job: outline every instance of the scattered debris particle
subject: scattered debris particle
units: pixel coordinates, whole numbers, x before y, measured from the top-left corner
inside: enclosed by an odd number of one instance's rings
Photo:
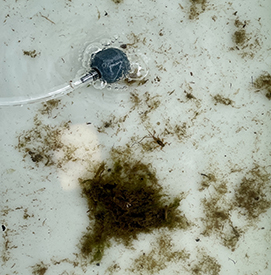
[[[2,226],[3,233],[2,234],[2,243],[1,256],[0,256],[3,263],[5,263],[9,261],[12,256],[12,250],[18,248],[18,246],[12,243],[10,236],[12,230],[8,228],[6,228],[6,226],[4,231]]]
[[[35,275],[43,275],[47,272],[48,268],[42,261],[41,262],[33,266],[32,267],[32,274]]]
[[[54,22],[48,18],[49,17],[42,15],[40,12],[40,15],[41,17],[46,19],[48,21],[53,24],[55,24],[55,22]]]
[[[244,232],[244,231],[237,227],[238,226],[233,226],[231,222],[229,222],[229,224],[223,228],[223,234],[222,242],[224,246],[234,251],[240,239]]]
[[[96,6],[98,17],[97,15],[98,21],[101,17],[101,16],[100,12]]]
[[[261,214],[266,212],[271,206],[271,195],[270,180],[271,176],[264,171],[264,169],[256,165],[255,167],[248,172],[239,185],[235,191],[234,205],[240,209],[240,213],[244,215],[249,220],[253,220],[258,218]]]
[[[214,174],[201,174],[204,178],[200,186],[199,190],[202,191],[208,188],[208,193],[211,192],[211,196],[202,200],[203,209],[204,209],[205,216],[202,220],[204,225],[204,230],[202,234],[205,236],[209,236],[213,234],[217,235],[221,240],[223,245],[234,251],[241,234],[240,233],[236,234],[237,230],[233,231],[233,227],[231,219],[232,203],[226,199],[226,194],[228,193],[227,186],[225,182],[220,183],[217,178]],[[214,187],[210,190],[210,186]]]
[[[196,99],[196,97],[191,93],[185,91],[186,97],[186,98],[190,100],[191,99]]]
[[[24,158],[29,157],[38,167],[41,163],[46,166],[50,166],[55,165],[59,167],[64,163],[74,158],[74,153],[76,149],[71,146],[64,145],[61,140],[61,136],[64,130],[70,129],[69,128],[70,121],[63,123],[59,126],[54,126],[47,124],[43,124],[39,118],[35,115],[34,122],[34,126],[32,129],[23,131],[18,137],[18,143],[17,148],[19,151],[24,153]],[[63,150],[64,155],[60,160],[56,160],[53,152]]]
[[[216,94],[218,95],[213,96],[214,101],[215,99],[215,104],[216,106],[219,102],[219,104],[223,104],[228,106],[229,105],[233,106],[234,105],[234,101],[233,101],[230,99],[222,96],[222,95]]]
[[[40,55],[40,51],[38,54],[36,51],[37,50],[27,51],[23,50],[23,54],[27,56],[30,56],[31,58],[35,58]]]
[[[205,217],[202,218],[204,229],[202,233],[205,236],[209,236],[213,234],[217,235],[221,240],[223,245],[234,251],[239,241],[249,226],[258,221],[259,216],[267,211],[271,206],[271,189],[269,184],[270,182],[271,175],[266,172],[266,168],[255,165],[252,169],[248,171],[241,181],[234,189],[234,196],[227,196],[232,192],[228,188],[227,182],[223,181],[221,182],[218,177],[212,174],[203,173],[201,174],[204,178],[200,184],[199,190],[202,192],[206,192],[206,197],[202,201]],[[245,218],[247,226],[243,226],[241,228],[233,224],[231,217],[233,213],[237,213]]]
[[[203,178],[203,179],[200,184],[199,191],[202,191],[209,187],[211,184],[216,182],[217,180],[214,174],[207,174],[201,173],[201,175]]]
[[[183,142],[184,139],[187,138],[187,129],[190,127],[188,127],[186,122],[180,122],[180,123],[173,125],[172,125],[169,123],[167,123],[165,128],[163,132],[162,133],[163,136],[169,136],[167,135],[176,136],[179,142]]]
[[[100,133],[107,133],[108,131],[108,129],[117,129],[115,133],[117,135],[119,131],[123,130],[121,126],[125,121],[127,119],[128,115],[126,115],[122,117],[117,118],[113,113],[108,120],[102,121],[101,122],[102,125],[97,127],[97,131]]]
[[[244,45],[244,43],[248,41],[248,40],[245,29],[240,29],[242,30],[235,31],[233,35],[233,39],[234,43],[238,46],[240,46]]]
[[[127,48],[127,44],[122,44],[121,43],[120,48],[125,49]]]
[[[129,74],[129,78],[125,78],[124,81],[124,83],[129,86],[141,86],[147,83],[149,80],[148,78],[144,78],[139,80],[136,80],[138,72],[139,71],[134,71]]]
[[[221,266],[215,258],[207,254],[208,253],[200,252],[202,253],[198,253],[198,259],[196,263],[192,265],[191,269],[192,275],[198,275],[205,274],[212,275],[216,275],[220,274]]]
[[[123,3],[123,0],[112,0],[115,4],[119,4]]]
[[[60,99],[53,99],[49,100],[43,103],[43,107],[39,110],[41,114],[41,115],[45,115],[46,114],[51,115],[53,110],[57,108],[58,108],[59,105],[61,101]]]
[[[139,95],[138,93],[134,92],[133,94],[132,92],[130,99],[133,105],[132,108],[132,110],[136,109],[140,109],[141,110],[140,115],[140,119],[142,122],[142,123],[149,119],[149,115],[150,113],[157,109],[160,105],[161,104],[160,95],[158,95],[150,96],[152,95],[148,92],[143,93],[145,94]]]
[[[121,268],[119,264],[115,263],[112,264],[112,265],[107,268],[107,271],[109,274],[110,275],[116,274],[114,273],[117,272],[121,270]]]
[[[163,36],[164,34],[163,29],[161,29],[158,34],[160,35],[158,36]]]
[[[99,126],[97,129],[99,133],[105,133],[107,127],[108,128],[113,128],[117,123],[115,120],[114,122],[115,118],[114,116],[113,118],[107,121],[104,121],[102,126]]]
[[[190,6],[189,15],[189,19],[192,20],[196,20],[200,17],[198,16],[205,11],[207,6],[207,1],[205,0],[190,0],[191,5]]]
[[[166,235],[157,238],[156,242],[152,243],[152,247],[151,251],[146,253],[144,252],[137,258],[134,261],[133,265],[128,270],[134,274],[142,274],[143,271],[147,272],[147,274],[158,274],[160,271],[165,269],[169,263],[177,263],[179,264],[188,260],[191,255],[184,249],[180,250],[174,249],[171,238]]]
[[[212,198],[208,199],[205,198],[202,202],[203,204],[206,216],[206,228],[204,234],[205,235],[209,235],[210,230],[211,231],[218,230],[222,230],[225,222],[230,218],[230,208],[226,206],[221,202],[220,197],[217,196]]]
[[[32,215],[29,215],[28,210],[29,209],[24,209],[24,212],[23,219],[27,219],[31,217],[34,217],[33,213]]]
[[[243,58],[254,58],[255,54],[257,53],[261,46],[260,37],[259,39],[258,34],[255,34],[251,32],[249,32],[247,26],[249,25],[250,21],[246,20],[244,21],[240,21],[237,17],[234,21],[234,25],[237,29],[233,32],[232,39],[232,40],[235,45],[235,46],[230,48],[230,50],[235,51]]]
[[[235,19],[234,24],[234,26],[237,28],[241,28],[239,27],[244,28],[245,28],[247,23],[246,21],[243,22],[238,19]]]
[[[254,87],[257,89],[261,90],[265,92],[265,95],[267,99],[271,100],[271,75],[267,72],[265,72],[256,79],[254,83]]]
[[[153,131],[153,135],[148,129],[150,136],[144,136],[139,142],[141,145],[144,151],[152,151],[157,148],[163,149],[165,145],[169,144],[167,142],[163,142],[165,141],[157,135],[155,130]],[[152,139],[151,141],[147,141],[146,138],[150,138]],[[144,140],[146,142],[141,142]]]

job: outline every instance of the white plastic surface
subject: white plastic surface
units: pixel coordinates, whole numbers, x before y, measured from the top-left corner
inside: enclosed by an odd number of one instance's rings
[[[217,211],[231,208],[233,199],[240,182],[254,171],[255,178],[261,172],[266,198],[270,202],[271,146],[270,101],[263,90],[258,91],[253,85],[256,78],[266,71],[270,74],[271,24],[271,2],[267,0],[233,1],[137,1],[133,0],[111,1],[107,0],[95,1],[68,0],[54,1],[15,1],[7,0],[0,3],[1,57],[0,79],[1,99],[12,100],[21,97],[31,98],[46,95],[50,89],[66,83],[73,79],[81,66],[77,54],[102,31],[111,34],[125,34],[123,42],[136,54],[139,50],[149,61],[149,74],[144,82],[130,84],[127,89],[98,90],[87,86],[54,101],[17,107],[0,108],[0,211],[1,241],[0,274],[44,274],[79,275],[83,274],[116,275],[145,274],[270,275],[271,241],[271,208],[267,209],[253,220],[247,220],[238,206],[231,209],[228,219],[208,235],[204,234],[204,225],[208,219],[203,202],[215,202],[218,187],[226,187],[225,196],[220,197]],[[91,172],[94,163],[108,160],[111,148],[119,150],[131,149],[131,157],[152,165],[164,192],[171,197],[185,195],[179,207],[191,224],[188,230],[163,230],[141,235],[133,243],[133,249],[113,241],[99,264],[85,262],[80,255],[79,242],[89,224],[87,203],[81,195],[78,179]],[[249,38],[247,45],[236,47],[232,37],[239,28],[244,28]],[[214,175],[217,179],[204,191],[199,191],[202,181],[209,175]],[[232,250],[223,243],[228,238],[238,238],[237,244]],[[161,236],[168,240],[168,245],[163,249],[158,248]],[[150,134],[154,134],[166,144],[162,149]],[[175,253],[185,250],[187,258],[174,257]],[[36,50],[37,56],[32,58],[22,52]],[[46,157],[40,162],[38,152],[44,152]],[[230,100],[223,103],[217,99],[217,95]],[[151,146],[152,150],[146,150],[145,143]],[[144,262],[138,261],[144,256],[148,259]],[[192,16],[194,10],[198,15]]]

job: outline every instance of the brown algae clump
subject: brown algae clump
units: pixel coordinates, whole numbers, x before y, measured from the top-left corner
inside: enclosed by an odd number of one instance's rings
[[[271,100],[271,75],[269,73],[265,72],[256,79],[254,83],[255,88],[265,91],[265,95],[267,99]]]
[[[242,180],[239,186],[235,191],[235,200],[234,204],[240,209],[240,213],[245,216],[249,220],[253,220],[258,218],[262,214],[266,212],[271,206],[271,201],[270,178],[271,178],[270,174],[265,172],[264,169],[259,167],[260,166],[255,165],[255,167],[251,170],[246,175]]]
[[[186,223],[186,219],[180,215],[178,208],[180,202],[180,198],[175,198],[171,202],[167,202],[155,174],[150,170],[149,166],[139,161],[133,162],[129,160],[116,160],[110,167],[103,163],[99,164],[96,169],[96,174],[92,179],[80,180],[83,196],[87,199],[89,210],[89,215],[90,221],[94,221],[93,226],[90,226],[90,231],[85,234],[81,241],[81,250],[83,257],[90,257],[92,261],[98,261],[102,258],[105,247],[109,245],[112,238],[119,242],[123,242],[127,246],[135,239],[139,233],[147,233],[155,229],[165,227],[171,228],[176,227],[185,227]]]
[[[240,29],[242,30],[235,31],[233,35],[233,40],[236,45],[242,45],[248,40],[247,38],[246,31],[244,29]]]
[[[190,5],[189,18],[191,20],[198,19],[199,15],[205,11],[207,6],[207,1],[205,0],[190,0],[191,6]]]

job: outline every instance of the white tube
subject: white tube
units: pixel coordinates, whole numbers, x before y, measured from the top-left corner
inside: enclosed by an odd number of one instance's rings
[[[59,97],[69,93],[73,91],[79,87],[83,84],[81,80],[78,79],[74,81],[71,81],[69,85],[56,87],[53,91],[43,95],[34,97],[27,98],[23,97],[5,98],[1,98],[0,103],[0,107],[11,106],[22,106],[26,104],[36,103],[38,102],[45,101]]]

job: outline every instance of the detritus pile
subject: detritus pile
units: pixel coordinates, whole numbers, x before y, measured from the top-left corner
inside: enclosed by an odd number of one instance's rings
[[[167,227],[171,229],[178,226],[182,228],[187,227],[186,218],[180,215],[178,208],[180,202],[180,198],[175,198],[171,202],[167,202],[155,174],[150,170],[149,166],[139,161],[132,162],[118,159],[114,161],[112,168],[107,167],[105,163],[101,163],[97,167],[95,176],[92,179],[80,180],[83,196],[87,199],[89,210],[89,216],[90,220],[96,219],[93,228],[83,236],[81,243],[81,252],[84,257],[90,256],[92,261],[98,261],[102,258],[105,247],[109,244],[109,240],[113,238],[118,241],[122,241],[125,245],[129,245],[134,238],[135,240],[139,233],[147,233],[155,229],[163,227]]]

